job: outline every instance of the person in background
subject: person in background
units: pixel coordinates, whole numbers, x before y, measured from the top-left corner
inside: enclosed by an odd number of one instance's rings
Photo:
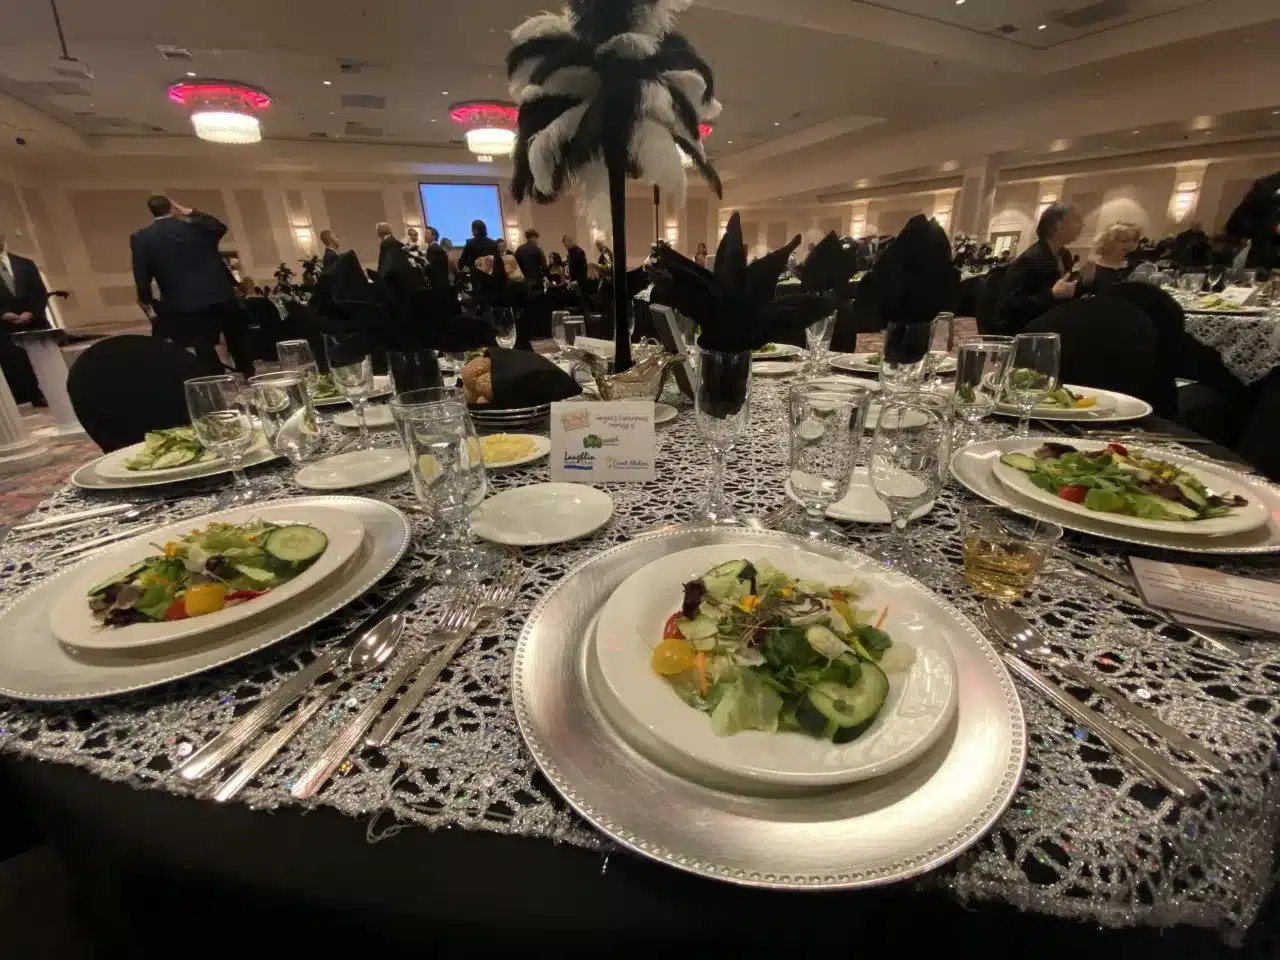
[[[705,242],[700,241],[697,245],[695,252],[694,261],[697,265],[705,268],[707,263],[708,255],[708,249]]]
[[[471,269],[478,257],[493,257],[497,252],[498,246],[496,241],[488,236],[486,223],[478,218],[471,223],[472,237],[465,243],[459,262],[459,266],[464,269]]]
[[[330,229],[324,229],[319,236],[324,250],[322,258],[322,271],[330,268],[339,259],[339,242],[335,233]]]
[[[0,366],[17,403],[30,402],[37,406],[45,406],[46,402],[25,350],[13,343],[10,335],[16,332],[50,328],[45,309],[49,294],[39,270],[33,261],[8,251],[5,234],[0,233]]]
[[[438,244],[440,241],[439,233],[433,226],[427,225],[424,229],[425,233],[426,245]]]
[[[1128,254],[1135,249],[1140,237],[1140,229],[1136,224],[1125,222],[1116,222],[1099,234],[1095,241],[1092,256],[1080,271],[1080,285],[1085,292],[1097,294],[1126,279],[1133,268],[1128,263]]]
[[[379,238],[379,254],[376,274],[403,304],[413,291],[421,286],[423,281],[422,274],[413,264],[404,244],[395,237],[389,224],[382,221],[376,225],[376,231]]]
[[[613,269],[613,256],[612,252],[606,244],[603,237],[597,237],[595,240],[595,247],[598,253],[597,264],[603,274],[611,274]]]
[[[417,229],[413,227],[409,227],[406,231],[406,235],[405,246],[413,250],[420,250],[419,237]]]
[[[546,254],[539,245],[539,232],[535,229],[531,228],[525,231],[525,242],[516,249],[514,256],[519,267],[532,292],[540,292],[544,286],[548,270],[548,262]]]
[[[584,250],[576,242],[573,238],[566,234],[562,238],[566,251],[566,273],[570,282],[575,282],[581,287],[586,287],[588,281],[587,258]]]
[[[1273,269],[1280,266],[1280,171],[1256,181],[1228,219],[1225,228],[1226,233],[1237,239],[1251,241],[1246,263],[1248,267]]]
[[[1211,249],[1209,238],[1204,229],[1201,221],[1195,221],[1184,231],[1175,236],[1173,258],[1181,267],[1202,266],[1207,265]]]
[[[566,277],[566,268],[564,259],[558,251],[552,251],[549,257],[547,267],[547,280],[549,285],[555,287],[564,285]]]
[[[138,303],[152,320],[158,333],[191,350],[213,371],[223,368],[216,350],[219,337],[225,337],[236,370],[246,377],[254,375],[253,360],[230,269],[217,248],[228,228],[218,218],[172,202],[164,195],[154,195],[146,202],[154,221],[130,236],[132,266]],[[152,291],[153,282],[159,289],[161,301],[157,304]]]
[[[1066,248],[1078,238],[1083,228],[1083,220],[1077,210],[1070,205],[1055,203],[1045,209],[1037,225],[1038,241],[1016,258],[1008,268],[996,308],[995,319],[998,333],[1012,335],[1022,332],[1027,324],[1059,303],[1076,297],[1077,283],[1069,278],[1073,261],[1071,252]]]

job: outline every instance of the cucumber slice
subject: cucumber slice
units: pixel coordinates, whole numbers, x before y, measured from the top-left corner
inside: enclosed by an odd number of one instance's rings
[[[263,540],[262,547],[265,552],[278,559],[291,563],[297,568],[314,562],[327,548],[328,540],[326,535],[310,525],[299,524],[277,528],[269,532]]]
[[[849,652],[849,646],[827,627],[819,624],[815,624],[807,628],[805,636],[809,646],[819,654],[829,660],[834,660]]]
[[[267,585],[274,584],[279,580],[279,576],[273,571],[245,564],[232,564],[233,569],[242,576],[256,584]]]
[[[816,722],[814,711],[826,720],[822,734],[837,743],[848,743],[865,731],[878,714],[889,692],[888,678],[874,663],[864,662],[859,680],[852,687],[832,682],[820,682],[806,692],[805,701],[797,711],[797,721],[812,733]]]
[[[704,575],[702,580],[708,594],[716,600],[737,600],[747,595],[750,590],[749,579],[754,576],[754,568],[746,560],[734,560],[718,565]]]
[[[113,585],[128,581],[148,567],[148,563],[144,560],[136,563],[127,569],[95,585],[88,590],[87,596],[92,597],[104,592]]]
[[[197,457],[197,451],[189,447],[180,447],[169,451],[157,458],[153,464],[152,469],[165,469],[178,467],[189,463]]]
[[[718,632],[718,624],[716,620],[705,616],[701,616],[691,621],[683,618],[677,621],[676,626],[685,639],[691,642],[699,649],[709,649],[710,647],[703,648],[698,646],[698,641],[703,641],[715,637]]]
[[[1037,470],[1037,462],[1033,457],[1020,453],[1013,452],[1005,454],[1000,457],[1000,461],[1006,465],[1028,473],[1035,473]]]

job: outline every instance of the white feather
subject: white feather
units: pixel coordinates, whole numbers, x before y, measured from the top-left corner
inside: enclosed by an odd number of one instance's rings
[[[640,5],[633,28],[635,31],[658,37],[664,36],[673,29],[676,15],[691,6],[692,0],[657,0],[646,5]]]
[[[594,70],[588,67],[566,67],[552,73],[542,85],[526,85],[516,96],[517,102],[521,104],[542,96],[567,95],[590,98],[595,96],[598,92],[600,84],[599,77]]]
[[[551,36],[564,35],[571,37],[574,33],[574,21],[569,12],[558,13],[544,13],[531,17],[513,30],[510,35],[514,46],[532,39]]]
[[[529,141],[529,162],[536,189],[543,194],[552,194],[555,171],[565,148],[575,133],[587,109],[587,104],[581,104],[567,110]]]
[[[663,83],[647,81],[642,86],[639,104],[639,109],[642,116],[654,119],[666,127],[674,129],[679,126],[670,92]]]
[[[678,205],[683,202],[686,189],[686,177],[681,159],[681,151],[666,127],[652,119],[641,119],[631,139],[631,158],[641,171],[641,179],[658,186]]]
[[[583,216],[589,222],[600,226],[611,225],[611,212],[608,193],[608,173],[603,161],[593,161],[579,170],[574,181],[574,186],[577,197],[577,205]],[[612,235],[616,235],[616,231],[611,228],[608,232]]]
[[[617,35],[596,47],[596,53],[601,55],[610,53],[628,59],[642,60],[657,54],[659,47],[659,41],[653,37],[642,33],[632,32]]]
[[[696,104],[698,114],[700,121],[710,121],[718,117],[722,108],[721,104],[717,99],[713,98],[703,103]]]
[[[680,91],[697,107],[701,104],[706,94],[706,85],[701,74],[691,70],[675,70],[662,72],[661,77],[666,84]]]

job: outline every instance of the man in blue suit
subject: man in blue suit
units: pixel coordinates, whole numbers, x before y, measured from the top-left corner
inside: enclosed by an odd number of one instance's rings
[[[192,349],[211,370],[222,369],[215,347],[224,333],[237,370],[246,377],[254,373],[252,354],[248,347],[245,322],[236,299],[233,278],[217,247],[228,227],[213,216],[174,203],[166,197],[155,194],[146,201],[154,222],[130,236],[132,263],[139,305],[155,319],[156,332]],[[152,281],[160,290],[160,304],[153,298]]]

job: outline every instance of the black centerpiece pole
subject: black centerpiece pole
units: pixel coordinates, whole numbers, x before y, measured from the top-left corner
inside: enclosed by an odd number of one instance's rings
[[[619,373],[629,369],[632,365],[631,354],[628,292],[626,286],[625,192],[627,160],[627,144],[614,141],[606,154],[606,160],[613,241],[613,310],[615,345],[614,372]]]

